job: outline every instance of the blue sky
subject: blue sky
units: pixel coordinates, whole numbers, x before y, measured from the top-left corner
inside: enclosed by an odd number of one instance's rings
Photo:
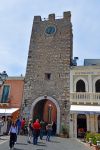
[[[99,46],[100,40],[100,0],[0,0],[0,73],[4,70],[6,70],[9,76],[18,76],[22,74],[25,75],[29,45],[30,38],[33,20],[34,16],[39,15],[43,18],[47,18],[49,13],[50,14],[55,13],[56,17],[59,16],[63,17],[63,12],[66,11],[71,11],[72,16],[73,32],[73,57],[77,56],[78,58],[79,56],[78,65],[83,65],[83,60],[86,58],[90,58],[99,59],[100,57],[100,44]]]

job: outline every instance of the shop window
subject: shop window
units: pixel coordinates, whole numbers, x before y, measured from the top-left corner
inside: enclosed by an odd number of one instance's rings
[[[76,87],[76,92],[85,92],[86,91],[85,88],[85,84],[83,80],[79,80],[78,82],[77,80]]]

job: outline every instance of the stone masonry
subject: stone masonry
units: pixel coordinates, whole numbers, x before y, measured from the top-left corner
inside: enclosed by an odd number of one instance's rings
[[[23,101],[23,105],[24,107],[24,103],[29,110],[30,110],[33,102],[34,102],[36,98],[47,95],[55,99],[59,105],[60,109],[60,121],[65,123],[69,126],[70,103],[70,65],[72,58],[73,38],[72,29],[71,18],[71,14],[69,11],[63,13],[63,18],[57,19],[55,18],[55,14],[50,14],[46,20],[42,20],[40,16],[34,16],[34,18],[31,36],[30,41],[28,58],[26,71],[25,80],[24,90]],[[48,30],[47,27],[51,27]]]

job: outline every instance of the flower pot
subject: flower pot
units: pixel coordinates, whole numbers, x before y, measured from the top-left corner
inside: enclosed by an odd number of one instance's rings
[[[92,146],[93,150],[99,150],[97,145],[92,144]]]
[[[68,138],[68,135],[66,134],[61,133],[60,136],[60,137],[64,138]]]

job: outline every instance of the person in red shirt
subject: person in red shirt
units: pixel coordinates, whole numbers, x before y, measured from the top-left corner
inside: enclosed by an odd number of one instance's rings
[[[40,133],[40,129],[41,127],[40,126],[39,119],[35,119],[37,120],[33,123],[33,144],[36,145],[38,141],[38,137]]]
[[[22,134],[25,134],[25,122],[26,124],[25,119],[24,117],[21,121],[21,126]]]

